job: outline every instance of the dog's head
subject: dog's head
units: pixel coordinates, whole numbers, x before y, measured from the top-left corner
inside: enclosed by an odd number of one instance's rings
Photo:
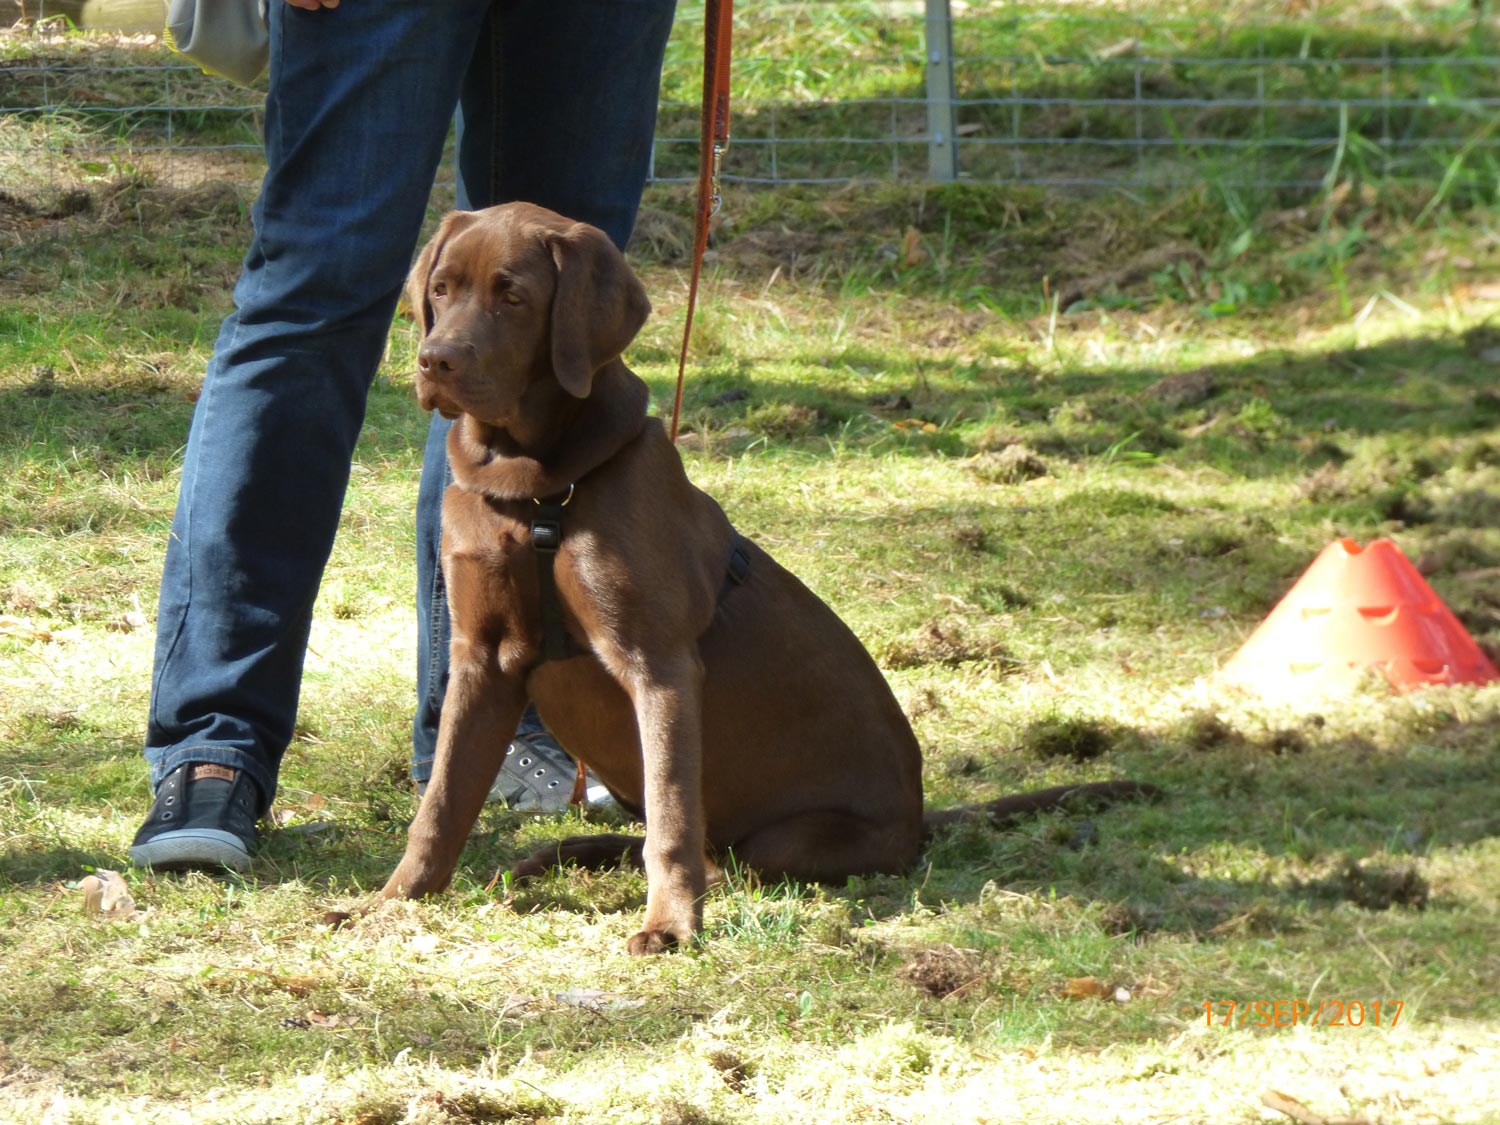
[[[463,413],[497,426],[508,426],[531,397],[558,387],[575,398],[587,398],[597,372],[620,356],[651,311],[644,289],[609,238],[596,228],[533,205],[516,203],[476,212],[450,212],[419,257],[408,280],[407,296],[423,335],[418,353],[417,394],[421,405],[451,418]]]

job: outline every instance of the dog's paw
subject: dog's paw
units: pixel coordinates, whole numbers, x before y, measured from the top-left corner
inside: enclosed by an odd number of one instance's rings
[[[658,929],[646,929],[630,937],[626,947],[628,953],[634,956],[651,956],[674,951],[684,940],[670,930]]]

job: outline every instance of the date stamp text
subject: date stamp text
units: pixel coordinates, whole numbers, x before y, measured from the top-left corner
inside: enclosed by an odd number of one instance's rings
[[[1299,1000],[1207,1000],[1201,1006],[1207,1027],[1290,1028],[1299,1025],[1329,1027],[1396,1027],[1404,1008],[1404,1001],[1369,1001],[1330,999],[1316,1002]]]

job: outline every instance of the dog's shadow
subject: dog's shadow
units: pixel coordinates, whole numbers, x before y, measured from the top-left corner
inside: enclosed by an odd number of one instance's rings
[[[857,877],[839,885],[814,886],[765,880],[725,859],[726,877],[709,895],[708,937],[770,926],[783,935],[805,927],[832,903],[856,927],[921,911],[940,913],[978,906],[981,921],[991,915],[989,904],[1024,898],[1078,902],[1111,934],[1272,935],[1302,928],[1313,913],[1349,906],[1368,911],[1460,908],[1461,890],[1429,883],[1426,860],[1500,835],[1500,814],[1491,797],[1500,787],[1500,759],[1490,724],[1449,722],[1436,742],[1399,752],[1352,735],[1315,743],[1278,731],[1256,740],[1224,732],[1219,739],[1166,740],[1119,752],[1118,773],[1151,779],[1166,792],[1161,801],[1046,814],[1000,829],[976,821],[944,829],[930,841],[915,869],[907,874]],[[621,812],[575,812],[544,818],[491,806],[472,833],[450,895],[505,903],[516,912],[632,913],[644,906],[646,882],[638,871],[565,869],[514,886],[495,875],[550,841],[586,831],[640,831]],[[379,816],[317,819],[268,826],[245,883],[266,887],[296,881],[344,895],[377,889],[400,856],[413,799],[394,789],[370,804]],[[0,880],[11,885],[63,884],[97,868],[124,869],[125,858],[107,844],[57,839],[46,844],[12,843],[0,854]]]

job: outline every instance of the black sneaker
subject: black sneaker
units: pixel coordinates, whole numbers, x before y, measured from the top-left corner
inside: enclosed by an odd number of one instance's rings
[[[216,764],[188,763],[170,773],[155,793],[155,801],[129,852],[132,864],[163,870],[191,868],[246,870],[250,863],[250,849],[255,842],[259,788],[244,771]]]
[[[578,765],[548,732],[539,730],[517,735],[509,745],[499,772],[486,797],[486,802],[501,803],[512,809],[542,812],[556,812],[568,807],[573,793]],[[611,799],[608,790],[586,772],[585,804],[598,805]],[[425,794],[427,782],[418,782],[418,796]]]

